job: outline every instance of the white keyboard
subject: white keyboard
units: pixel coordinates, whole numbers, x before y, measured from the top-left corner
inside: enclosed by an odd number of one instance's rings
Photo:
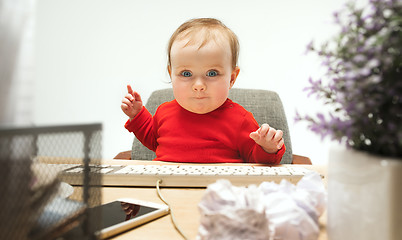
[[[219,179],[225,179],[230,180],[233,185],[244,186],[252,184],[258,185],[264,181],[272,181],[279,183],[283,178],[293,183],[297,183],[305,174],[312,171],[302,167],[294,166],[281,166],[277,167],[261,166],[237,166],[205,164],[191,165],[184,164],[168,165],[103,165],[92,167],[91,171],[102,173],[102,185],[107,186],[156,186],[157,180],[162,180],[160,186],[175,187],[205,187]],[[83,166],[78,165],[66,165],[60,175],[62,180],[73,185],[82,185]]]

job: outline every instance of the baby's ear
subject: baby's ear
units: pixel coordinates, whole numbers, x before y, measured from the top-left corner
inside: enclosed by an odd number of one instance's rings
[[[169,64],[167,67],[167,69],[170,77],[171,79],[171,68]]]
[[[235,69],[233,70],[231,74],[230,87],[231,88],[234,84],[239,74],[240,70],[240,68],[239,67],[235,67]]]

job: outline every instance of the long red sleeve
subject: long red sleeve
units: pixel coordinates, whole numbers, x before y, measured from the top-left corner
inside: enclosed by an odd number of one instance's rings
[[[126,122],[125,126],[129,131],[134,133],[139,141],[145,146],[149,149],[153,151],[156,151],[157,145],[158,147],[157,140],[158,136],[156,136],[156,131],[157,127],[154,127],[154,122],[152,117],[148,110],[144,107],[143,107],[141,111],[130,121],[130,120]]]
[[[228,99],[221,107],[207,114],[196,114],[183,109],[175,100],[162,104],[155,113],[154,117],[144,108],[134,119],[127,121],[125,126],[129,131],[134,133],[139,140],[147,147],[156,152],[156,160],[162,161],[179,162],[208,163],[241,162],[279,164],[282,157],[286,149],[284,145],[277,153],[271,154],[267,153],[249,137],[249,134],[259,128],[257,123],[250,112],[246,111],[244,108]]]

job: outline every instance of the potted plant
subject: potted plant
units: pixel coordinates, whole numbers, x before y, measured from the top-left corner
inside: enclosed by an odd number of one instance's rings
[[[308,45],[308,51],[316,53],[325,67],[325,75],[319,79],[309,79],[310,85],[306,89],[310,95],[316,95],[318,99],[323,100],[329,111],[312,116],[296,113],[296,121],[307,121],[309,129],[324,137],[330,137],[340,143],[341,148],[332,148],[330,152],[328,187],[328,223],[327,227],[330,239],[402,239],[402,72],[402,0],[371,0],[365,7],[357,7],[352,1],[334,15],[335,22],[340,28],[339,33],[328,41],[317,47],[313,42]]]

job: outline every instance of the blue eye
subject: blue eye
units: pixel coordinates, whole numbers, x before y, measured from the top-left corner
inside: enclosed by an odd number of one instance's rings
[[[214,77],[218,75],[218,72],[214,70],[210,70],[212,71],[208,71],[207,74],[208,77]]]
[[[188,71],[185,71],[181,72],[181,75],[185,77],[191,77],[192,75],[192,73]]]

